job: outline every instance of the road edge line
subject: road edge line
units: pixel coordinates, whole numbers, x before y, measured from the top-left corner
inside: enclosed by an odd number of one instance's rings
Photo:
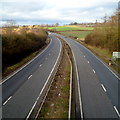
[[[99,60],[103,65],[104,63],[104,65],[115,77],[119,80],[120,80],[119,76],[112,70],[111,71],[111,67],[110,69],[103,60],[99,58],[89,49],[80,43],[79,43],[75,41],[76,43],[81,45],[86,49],[94,56],[95,56],[95,58]]]
[[[26,120],[28,120],[32,112],[35,107],[35,105],[34,104],[38,101],[40,97],[48,82],[53,72],[54,71],[59,59],[60,59],[60,56],[62,52],[62,45],[60,40],[58,38],[60,45],[60,51],[56,61],[47,79],[47,80],[44,85],[42,89],[37,98],[37,99],[33,105],[31,109],[26,118]],[[43,101],[43,103],[44,103],[44,102]]]
[[[83,111],[82,102],[80,90],[79,79],[78,70],[75,57],[73,51],[72,52],[73,56],[75,65],[77,78],[78,88],[79,97],[80,105],[81,118],[82,120],[83,118]]]
[[[75,65],[77,77],[78,87],[79,99],[80,105],[80,109],[81,119],[83,120],[83,111],[82,102],[80,90],[79,81],[78,69],[76,64],[76,60],[72,49],[71,50],[73,57],[73,58]],[[70,44],[65,40],[69,46],[71,48]]]
[[[4,81],[0,82],[0,86],[1,85],[4,83],[13,76],[19,72],[23,69],[28,65],[31,63],[43,53],[46,51],[51,44],[52,42],[52,38],[48,46],[43,50],[36,56],[31,60],[26,63],[26,64],[21,67],[15,72],[14,71],[12,75],[11,73],[10,77],[9,75],[4,79],[2,80]]]
[[[72,100],[72,63],[68,54],[66,50],[65,48],[65,50],[69,59],[70,65],[70,69],[71,67],[70,72],[70,85],[69,98],[69,107],[68,116],[68,120],[70,120],[71,116],[71,112]]]

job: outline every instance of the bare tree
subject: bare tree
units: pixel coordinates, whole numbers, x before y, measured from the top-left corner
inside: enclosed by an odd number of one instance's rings
[[[16,25],[16,24],[15,20],[7,20],[5,26],[8,27],[15,27]]]

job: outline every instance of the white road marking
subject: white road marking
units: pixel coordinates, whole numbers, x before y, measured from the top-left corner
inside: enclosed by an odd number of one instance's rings
[[[88,62],[89,64],[89,61]]]
[[[49,55],[50,57],[50,52]]]
[[[117,109],[115,105],[114,108],[119,117],[120,117],[120,114]]]
[[[27,78],[29,79],[33,76],[31,75]]]
[[[79,86],[79,75],[78,75],[78,69],[76,64],[76,59],[75,59],[75,56],[74,54],[73,51],[72,51],[72,54],[73,54],[74,62],[75,62],[75,66],[76,66],[75,68],[76,68],[76,74],[77,74],[77,82],[78,82],[79,103],[80,102],[80,114],[81,114],[81,120],[83,120],[83,108],[82,108],[82,99],[81,99],[80,86]],[[70,48],[72,47],[70,45],[68,41],[66,41],[70,47]],[[71,49],[72,50],[72,49]],[[84,57],[85,57],[85,56]]]
[[[51,45],[52,41],[52,40],[51,38],[50,44],[39,54],[31,60],[28,62],[26,64],[16,71],[11,75],[6,78],[1,82],[0,81],[0,85],[7,81],[8,80],[13,76],[16,74],[28,65],[38,57],[45,51],[46,51],[47,48]]]
[[[120,80],[119,76],[118,76],[105,64],[101,59],[96,56],[94,54],[95,53],[92,53],[89,49],[84,46],[80,44],[82,47],[83,47],[90,52],[93,56],[95,56],[96,59],[99,60],[103,65],[104,63],[104,65],[115,77],[119,80]],[[79,44],[78,42],[75,43]]]
[[[2,104],[4,105],[13,97],[11,96]]]
[[[85,59],[85,54],[84,57]]]
[[[33,104],[32,108],[29,113],[26,119],[28,119],[32,112],[34,108],[37,103],[37,101],[35,101],[34,106]]]
[[[104,86],[105,85],[101,84],[102,87],[105,92],[107,91]]]
[[[45,58],[46,61],[48,58]]]
[[[60,42],[60,51],[56,61],[42,89],[37,98],[37,99],[32,107],[28,115],[27,115],[26,120],[28,120],[36,104],[37,104],[37,102],[40,97],[44,89],[44,90],[58,62],[59,58],[60,58],[61,52],[62,51],[62,45],[61,42]],[[60,40],[59,40],[60,41]]]
[[[41,67],[43,65],[41,64],[38,66]]]
[[[76,71],[77,77],[78,88],[79,100],[80,104],[80,108],[81,120],[83,120],[83,109],[82,104],[81,93],[80,89],[79,80],[78,70],[76,62],[75,56],[73,52],[72,50],[72,52],[75,64]],[[69,44],[69,46],[70,46],[70,45]]]
[[[72,104],[71,106],[72,102],[72,64],[69,56],[66,50],[65,48],[65,50],[67,55],[70,63],[70,69],[71,67],[70,72],[70,88],[69,93],[70,91],[69,96],[69,107],[68,116],[68,120],[70,120],[71,116],[71,108]]]
[[[93,72],[96,73],[94,69],[93,68]]]

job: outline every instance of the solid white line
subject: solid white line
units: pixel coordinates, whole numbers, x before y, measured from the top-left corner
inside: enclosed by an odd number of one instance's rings
[[[80,109],[81,119],[83,119],[83,111],[82,102],[80,90],[79,79],[78,70],[75,57],[73,51],[72,52],[75,64],[76,68],[75,66],[76,70],[77,78],[78,87],[79,99],[80,105]]]
[[[89,61],[88,62],[89,64]]]
[[[94,69],[93,68],[93,72],[96,73]]]
[[[94,56],[97,58],[95,59],[97,59],[103,64],[104,64],[105,67],[116,77],[120,80],[120,78],[107,66],[101,59],[94,55],[94,53],[92,53],[89,49],[77,42],[76,43],[81,45],[82,46],[87,50]],[[74,40],[74,42],[75,42],[75,41]]]
[[[70,91],[69,96],[69,107],[68,116],[68,120],[70,120],[71,116],[71,108],[72,104],[71,106],[72,102],[72,64],[69,56],[66,50],[65,48],[65,50],[67,55],[70,63],[70,69],[71,67],[70,74],[70,89],[69,93]]]
[[[27,78],[29,79],[33,76],[31,75]]]
[[[107,91],[104,86],[105,85],[101,84],[102,87],[105,92]]]
[[[26,118],[26,120],[29,118],[37,102],[41,95],[47,84],[56,66],[60,57],[62,49],[62,45],[59,39],[60,45],[60,51],[56,61],[47,79],[47,80],[44,85],[42,89],[37,98],[37,99],[34,104]]]
[[[54,78],[53,78],[47,91],[45,96],[39,109],[35,117],[35,120],[36,120],[42,107],[45,100],[50,89],[53,82]],[[39,99],[39,95],[38,98],[36,99]],[[41,93],[40,92],[40,94],[41,94]]]
[[[52,40],[51,38],[50,44],[39,54],[27,63],[22,67],[15,72],[11,75],[6,78],[5,80],[0,83],[0,85],[7,81],[9,79],[20,71],[28,65],[38,57],[45,51],[46,51],[47,48],[51,45],[52,41]]]
[[[117,109],[115,105],[114,108],[119,117],[120,117],[120,114]]]
[[[30,116],[34,108],[37,103],[37,101],[35,101],[34,106],[33,104],[32,108],[29,113],[26,119],[27,120]]]
[[[4,105],[13,97],[11,96],[2,104]]]
[[[72,49],[71,50],[73,55],[74,60],[76,68],[77,79],[78,85],[78,90],[79,96],[80,108],[81,119],[83,120],[83,113],[82,102],[80,90],[79,81],[78,71],[76,63],[76,60],[73,52]],[[70,47],[71,48],[70,44],[69,43],[69,42],[65,40],[68,44]]]

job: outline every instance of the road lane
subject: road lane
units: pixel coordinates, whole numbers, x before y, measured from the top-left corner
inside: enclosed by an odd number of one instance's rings
[[[118,78],[100,61],[86,48],[73,40],[72,40],[61,35],[57,35],[60,37],[64,39],[70,46],[72,50],[76,60],[79,77],[79,81],[80,85],[82,102],[83,108],[83,113],[85,118],[117,118],[118,116],[114,108],[115,105],[119,112],[118,101],[118,82],[120,82]],[[101,87],[101,83],[103,84],[107,91],[105,92],[102,86]],[[89,65],[88,63],[89,60]]]
[[[3,95],[5,100],[6,96],[12,96],[12,98],[2,107],[3,111],[3,118],[26,118],[29,113],[35,102],[36,101],[39,94],[43,88],[44,85],[50,74],[52,69],[55,64],[58,57],[61,49],[61,45],[60,41],[51,35],[49,36],[52,38],[52,42],[50,46],[37,58],[31,63],[22,70],[16,74],[15,78],[14,82],[9,83],[9,80],[7,80],[3,85]],[[4,85],[6,82],[7,85],[7,81],[8,83],[7,87],[5,86]],[[25,81],[21,83],[18,82],[20,81]],[[13,77],[10,79],[13,79],[14,75]],[[21,75],[17,75],[17,74],[19,74]],[[26,75],[23,74],[28,74]],[[17,88],[16,86],[17,84]],[[10,86],[12,87],[9,87]],[[13,88],[14,87],[16,88]]]

